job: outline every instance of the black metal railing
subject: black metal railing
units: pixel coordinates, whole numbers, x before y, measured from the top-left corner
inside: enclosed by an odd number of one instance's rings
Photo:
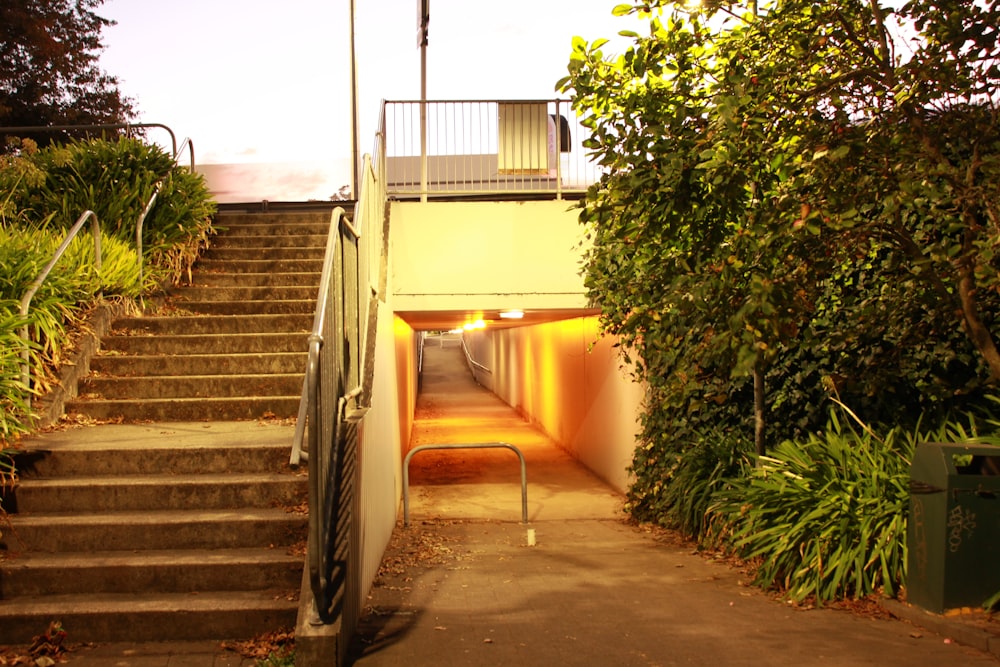
[[[292,460],[305,459],[309,461],[309,529],[307,563],[317,622],[330,623],[342,613],[345,598],[343,594],[351,558],[350,529],[356,462],[356,428],[350,428],[357,420],[357,399],[360,394],[360,331],[361,307],[357,286],[358,280],[359,234],[341,206],[332,211],[313,329],[308,341],[308,357],[300,417],[297,427]]]
[[[308,342],[308,359],[298,420],[291,455],[291,464],[308,461],[309,487],[309,530],[307,562],[313,613],[309,621],[316,625],[339,623],[342,636],[351,637],[360,617],[365,551],[360,538],[364,520],[360,484],[360,427],[371,404],[379,298],[385,298],[384,209],[386,201],[384,187],[370,158],[366,156],[360,195],[355,205],[353,222],[343,207],[332,211],[314,323]]]

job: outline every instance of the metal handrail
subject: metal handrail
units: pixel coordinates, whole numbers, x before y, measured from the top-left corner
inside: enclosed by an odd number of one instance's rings
[[[355,341],[347,342],[351,329],[360,329],[360,304],[349,277],[351,272],[358,273],[358,243],[360,235],[340,206],[331,212],[319,292],[312,331],[308,339],[308,357],[302,396],[293,442],[291,463],[309,460],[309,509],[307,563],[308,575],[313,598],[314,623],[330,623],[336,615],[335,600],[338,586],[346,575],[347,562],[338,545],[342,544],[341,520],[351,509],[343,505],[345,489],[349,495],[353,482],[350,470],[353,457],[346,446],[344,427],[352,420],[357,421],[366,411],[355,404],[362,391],[358,366],[359,345]],[[353,404],[357,409],[347,410]]]
[[[385,229],[387,197],[383,175],[384,158],[377,141],[375,158],[365,154],[360,188],[351,221],[343,209],[335,210],[331,217],[314,325],[308,340],[308,360],[290,462],[308,461],[309,489],[309,538],[306,561],[311,596],[308,622],[317,625],[339,622],[343,636],[352,636],[361,613],[364,568],[370,565],[361,543],[364,501],[360,497],[360,425],[371,404],[379,301],[385,299],[387,275],[386,250],[383,235]]]
[[[405,458],[402,471],[403,479],[404,526],[409,526],[409,465],[412,458],[418,452],[429,450],[502,448],[510,449],[517,455],[520,462],[521,486],[522,524],[528,524],[527,482],[525,457],[522,452],[516,446],[503,442],[486,442],[482,443],[440,444],[429,444],[416,447],[409,452]]]
[[[60,132],[77,130],[84,131],[90,130],[121,129],[131,130],[133,128],[160,128],[166,130],[171,138],[172,154],[178,153],[176,135],[170,127],[159,123],[111,123],[111,124],[36,126],[6,126],[0,127],[0,133],[11,133],[24,132],[41,133]]]
[[[54,267],[88,219],[93,219],[92,227],[94,238],[96,270],[100,273],[102,261],[101,252],[100,227],[98,216],[91,210],[87,210],[79,217],[55,252],[53,257],[32,283],[22,298],[20,305],[20,315],[23,319],[27,317],[31,301]],[[26,322],[21,329],[21,334],[24,344],[21,355],[22,359],[21,370],[22,381],[27,389],[30,389],[30,343],[28,327]],[[28,391],[25,400],[29,410],[31,401],[30,391]]]
[[[316,402],[313,398],[318,391],[317,387],[319,378],[319,360],[324,340],[323,329],[327,315],[327,304],[331,287],[330,282],[334,269],[333,262],[339,238],[340,223],[346,212],[343,207],[336,207],[331,213],[328,227],[327,242],[324,253],[324,260],[320,280],[320,286],[311,334],[308,339],[308,357],[300,403],[289,464],[297,466],[304,461],[308,461],[308,444],[305,438],[307,421],[317,422],[310,413],[315,410]],[[311,423],[310,427],[316,427],[317,423]]]
[[[492,374],[491,369],[473,359],[464,337],[461,338],[461,345],[467,362],[473,372],[476,370],[480,370],[486,373]]]
[[[156,201],[159,193],[165,180],[169,175],[169,171],[168,174],[159,180],[155,185],[152,194],[146,204],[136,224],[135,236],[137,249],[137,257],[139,280],[141,286],[143,279],[143,251],[142,234],[144,222]],[[190,157],[190,172],[194,174],[195,168],[195,161],[193,143],[189,138],[185,138],[180,149],[175,150],[173,154],[173,168],[178,167],[180,155],[187,146]]]
[[[581,196],[591,184],[598,181],[604,169],[583,145],[587,130],[572,109],[571,101],[562,99],[470,100],[389,100],[382,103],[382,128],[388,192],[399,198],[418,197],[425,202],[428,195],[450,197],[475,196],[553,197],[558,200],[568,196]],[[423,137],[423,114],[428,114],[428,137]],[[420,129],[417,125],[418,109],[421,117]]]

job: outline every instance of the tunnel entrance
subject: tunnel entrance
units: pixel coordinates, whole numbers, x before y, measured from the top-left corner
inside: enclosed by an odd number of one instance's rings
[[[413,430],[408,450],[429,444],[504,442],[514,446],[524,454],[527,475],[528,521],[609,518],[621,517],[621,496],[490,391],[476,383],[466,361],[459,338],[438,338],[424,346],[420,386],[415,409]],[[521,522],[521,481],[518,457],[508,449],[448,449],[422,452],[409,463],[409,508],[411,521],[435,519],[476,519]]]

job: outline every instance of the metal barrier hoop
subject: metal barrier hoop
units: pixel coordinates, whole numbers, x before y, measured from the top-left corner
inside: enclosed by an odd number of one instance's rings
[[[403,490],[404,512],[404,526],[409,526],[409,465],[412,458],[418,452],[427,450],[505,448],[516,453],[520,462],[521,480],[522,524],[528,524],[526,463],[523,454],[516,446],[502,442],[487,442],[485,443],[436,444],[421,445],[413,449],[406,455],[403,466]]]

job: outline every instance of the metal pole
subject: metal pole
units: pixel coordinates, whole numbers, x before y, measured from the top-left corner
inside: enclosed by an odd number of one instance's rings
[[[351,89],[351,108],[352,160],[351,181],[350,186],[353,199],[357,199],[359,190],[359,162],[360,158],[359,149],[358,106],[357,93],[358,89],[355,35],[355,0],[350,0],[350,19],[349,23],[350,33]]]
[[[421,9],[419,20],[421,21],[420,30],[421,70],[420,115],[421,147],[421,202],[427,202],[427,113],[426,109],[427,103],[427,53],[429,22],[429,0],[419,0]]]

